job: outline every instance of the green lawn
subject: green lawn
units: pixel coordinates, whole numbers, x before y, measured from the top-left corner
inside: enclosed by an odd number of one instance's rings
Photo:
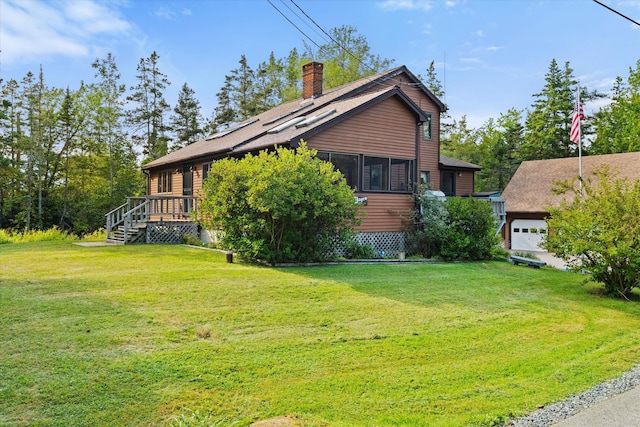
[[[506,263],[350,265],[282,269],[224,262],[224,254],[181,246],[80,247],[67,242],[0,244],[0,425],[19,426],[46,425],[75,426],[167,425],[178,415],[197,426],[196,417],[216,425],[245,426],[255,421],[285,415],[295,416],[301,426],[442,426],[491,425],[534,410],[537,405],[553,402],[617,375],[640,362],[640,297],[631,302],[602,298],[597,285],[583,285],[581,276],[549,269],[535,270]]]

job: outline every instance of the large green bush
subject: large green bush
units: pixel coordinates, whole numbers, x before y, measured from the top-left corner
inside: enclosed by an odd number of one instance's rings
[[[418,209],[414,212],[414,220],[408,233],[408,240],[413,251],[429,258],[437,257],[446,260],[460,259],[465,260],[479,260],[495,258],[500,251],[500,242],[496,232],[496,221],[491,204],[486,201],[472,198],[451,197],[443,200],[423,195],[418,195],[417,200]]]
[[[329,163],[315,158],[316,151],[308,148],[303,142],[297,150],[279,148],[271,152],[264,151],[256,155],[248,155],[240,159],[225,159],[213,163],[208,177],[203,186],[203,201],[199,211],[201,224],[208,229],[222,231],[222,246],[236,252],[242,257],[254,260],[261,259],[272,263],[290,261],[305,262],[323,260],[330,256],[337,245],[342,245],[350,236],[359,220],[359,210],[354,198],[353,191],[346,183],[342,174]]]
[[[607,293],[618,296],[628,296],[634,288],[640,287],[640,180],[616,179],[606,167],[594,173],[596,179],[585,181],[582,191],[574,187],[574,182],[561,182],[555,190],[560,193],[571,192],[574,197],[555,208],[548,208],[551,216],[548,222],[549,234],[544,243],[546,249],[553,252],[565,261],[572,271],[590,271],[592,279],[603,284]]]

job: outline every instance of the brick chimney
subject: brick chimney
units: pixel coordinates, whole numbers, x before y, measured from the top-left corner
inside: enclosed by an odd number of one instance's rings
[[[310,62],[302,66],[303,97],[304,99],[313,98],[322,95],[323,75],[323,64],[318,62]]]

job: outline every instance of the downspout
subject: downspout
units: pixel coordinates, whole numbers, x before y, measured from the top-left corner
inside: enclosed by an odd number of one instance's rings
[[[418,121],[416,126],[415,147],[415,156],[416,158],[414,166],[414,172],[413,181],[414,185],[413,192],[417,194],[418,187],[420,183],[420,179],[419,175],[420,165],[419,166],[420,158],[420,138],[421,134],[420,127],[422,122]]]

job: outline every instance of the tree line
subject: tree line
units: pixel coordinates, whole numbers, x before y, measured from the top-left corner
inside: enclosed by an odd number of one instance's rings
[[[153,160],[216,131],[301,96],[301,64],[312,60],[324,63],[324,88],[329,89],[388,69],[395,61],[372,54],[366,39],[351,25],[330,29],[332,43],[323,45],[303,45],[301,50],[294,48],[282,59],[274,55],[252,67],[245,55],[241,55],[237,66],[225,76],[224,84],[216,94],[217,106],[205,120],[194,91],[184,82],[173,107],[165,99],[166,90],[171,83],[159,66],[159,55],[155,52],[138,62],[133,86],[126,88],[113,55],[93,61],[94,82],[81,82],[77,90],[47,86],[43,68],[36,74],[30,72],[20,80],[0,81],[2,100],[0,104],[0,228],[45,229],[55,226],[79,234],[88,233],[104,226],[104,214],[123,203],[127,196],[144,195],[146,179],[140,171],[140,164]],[[563,69],[553,60],[545,79],[545,85],[527,112],[511,109],[495,120],[491,119],[478,129],[470,129],[464,117],[457,119],[445,116],[442,121],[442,153],[480,165],[484,168],[478,175],[476,190],[502,190],[521,161],[575,155],[575,146],[568,141],[576,82],[568,62]],[[614,102],[585,120],[583,130],[590,154],[640,150],[640,119],[640,60],[627,79],[617,78],[611,96]],[[419,76],[433,93],[442,98],[444,94],[432,61],[424,76]],[[582,87],[583,98],[586,102],[604,95]]]

